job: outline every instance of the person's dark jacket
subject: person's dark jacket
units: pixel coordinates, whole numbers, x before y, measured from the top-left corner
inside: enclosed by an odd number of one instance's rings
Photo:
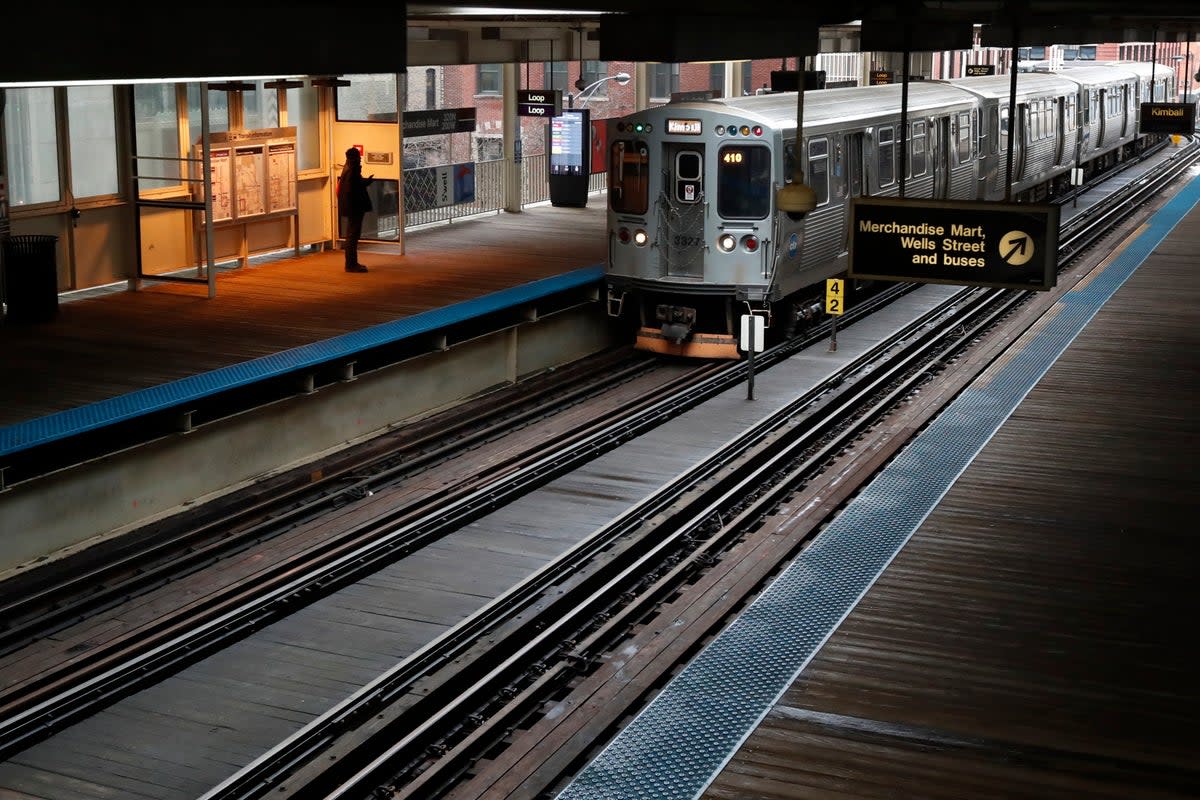
[[[364,178],[362,174],[361,162],[348,160],[344,166],[338,182],[338,207],[340,216],[350,216],[364,214],[372,210],[372,204],[366,188],[374,178]]]

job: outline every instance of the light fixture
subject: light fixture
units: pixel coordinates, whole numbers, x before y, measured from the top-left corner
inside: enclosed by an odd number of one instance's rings
[[[251,91],[256,88],[254,84],[238,80],[207,84],[210,91],[239,91],[237,92]]]
[[[284,90],[302,88],[304,84],[303,80],[293,79],[284,79],[282,78],[264,82],[263,86],[267,89]]]
[[[330,77],[323,77],[311,78],[309,82],[311,87],[342,87],[351,85],[351,81],[334,76]]]

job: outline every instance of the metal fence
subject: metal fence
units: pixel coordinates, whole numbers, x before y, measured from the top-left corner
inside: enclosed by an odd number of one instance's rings
[[[474,201],[412,211],[406,210],[405,229],[436,223],[442,223],[483,213],[498,212],[505,207],[507,160],[501,159],[474,163]],[[548,160],[544,153],[525,157],[521,162],[522,206],[549,201]],[[432,193],[434,186],[421,186],[419,182],[431,182],[436,179],[430,170],[405,170],[406,194],[410,196]],[[394,237],[399,218],[380,214],[378,227],[381,237],[391,233]],[[607,183],[607,174],[597,173],[590,176],[589,190],[593,192],[605,191]]]

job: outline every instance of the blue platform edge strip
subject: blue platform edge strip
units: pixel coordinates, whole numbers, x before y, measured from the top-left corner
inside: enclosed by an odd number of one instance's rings
[[[0,457],[159,411],[177,407],[221,392],[328,363],[372,347],[389,344],[434,331],[487,314],[508,309],[558,293],[600,282],[603,277],[603,266],[594,265],[472,299],[248,361],[0,428]]]
[[[1200,178],[1196,178],[1151,218],[1147,228],[1086,285],[1068,292],[1060,302],[1060,314],[1028,340],[1018,356],[998,370],[993,379],[963,393],[876,478],[753,603],[665,687],[558,796],[559,800],[669,800],[699,797],[850,612],[1003,423],[1104,304],[1198,201]]]

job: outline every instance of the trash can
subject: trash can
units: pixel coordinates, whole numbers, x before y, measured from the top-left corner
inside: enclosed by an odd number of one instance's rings
[[[3,240],[3,249],[5,300],[7,304],[7,320],[15,322],[44,322],[53,319],[58,310],[57,235],[19,235]]]

